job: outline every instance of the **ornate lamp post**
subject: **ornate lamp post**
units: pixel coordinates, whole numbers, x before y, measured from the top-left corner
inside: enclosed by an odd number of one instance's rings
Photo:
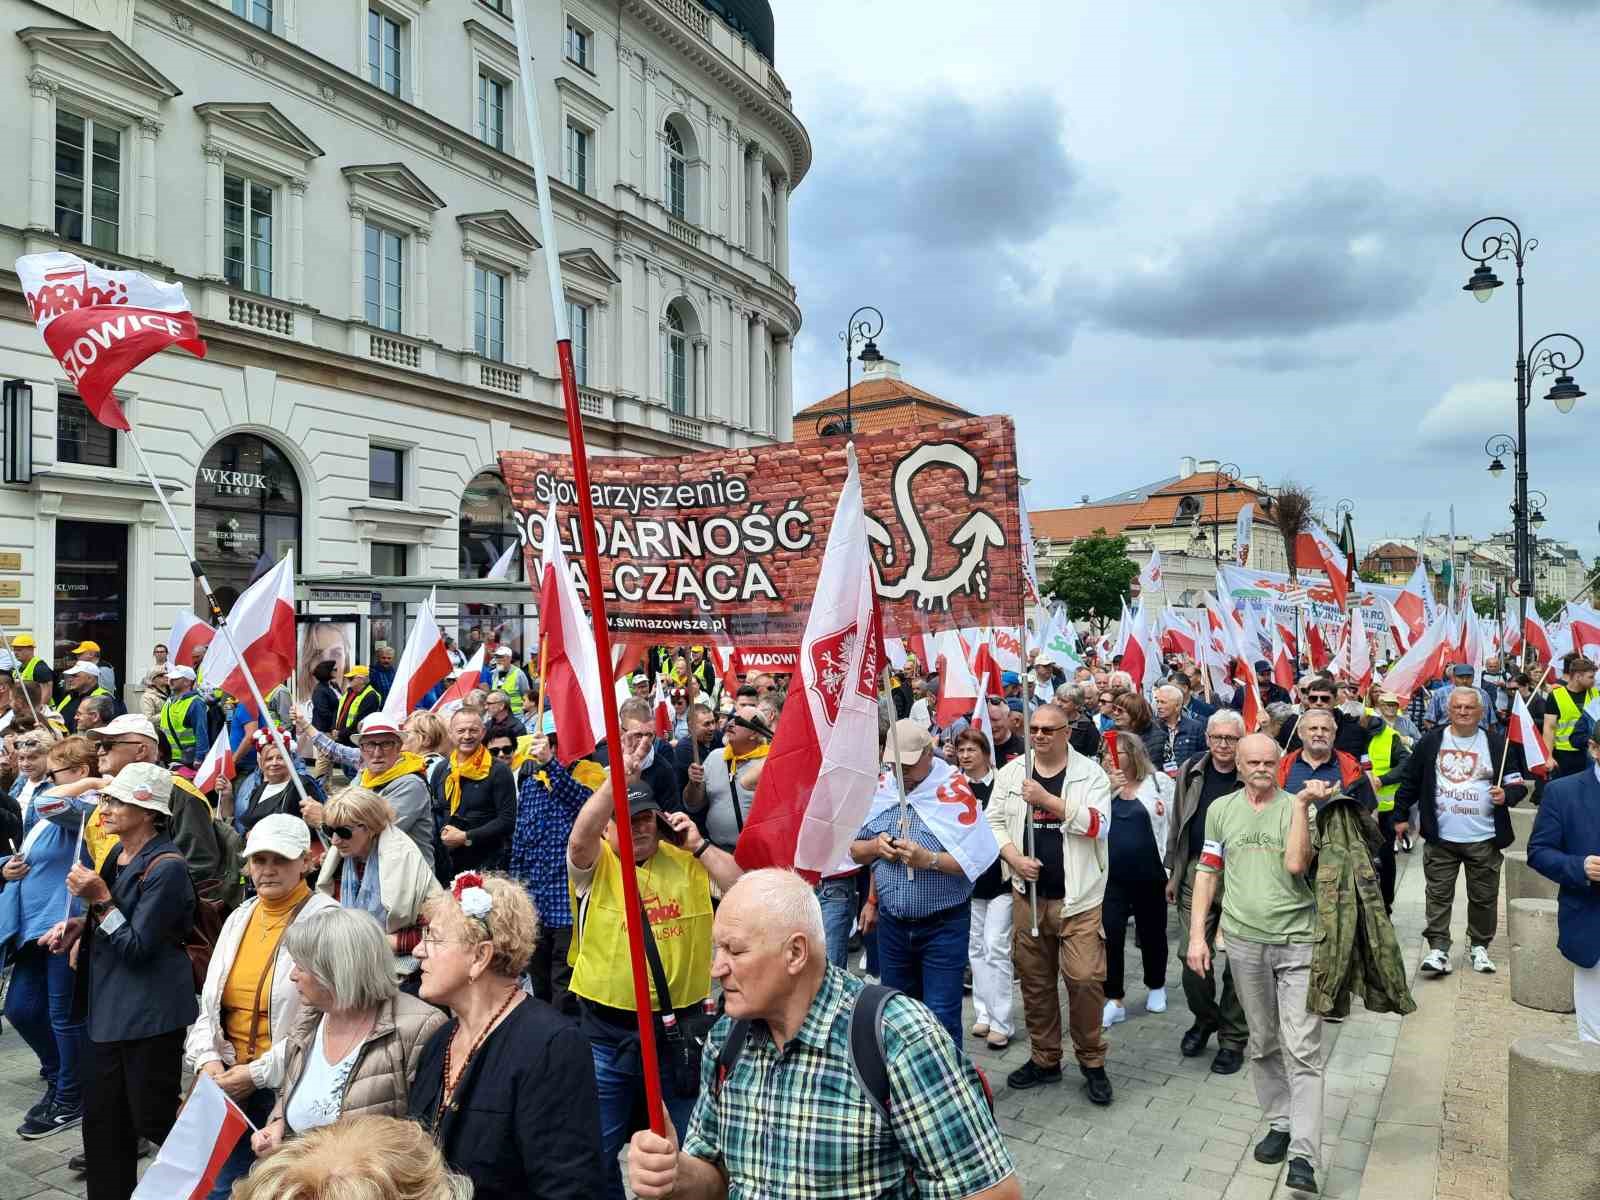
[[[1213,528],[1212,533],[1214,568],[1220,567],[1220,493],[1225,492],[1232,493],[1238,490],[1236,486],[1240,477],[1240,467],[1230,462],[1222,462],[1216,467],[1213,477],[1212,493],[1213,499]]]
[[[821,432],[825,434],[850,436],[853,432],[853,383],[852,360],[858,357],[863,364],[883,362],[883,357],[874,340],[883,331],[883,315],[873,306],[861,306],[851,314],[845,330],[838,335],[843,344],[846,378],[846,405],[842,427],[836,422],[830,422]],[[859,355],[854,354],[857,341],[864,342]]]

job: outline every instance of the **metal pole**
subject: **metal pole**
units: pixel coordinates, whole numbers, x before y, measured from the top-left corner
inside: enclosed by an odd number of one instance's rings
[[[1025,605],[1020,634],[1022,660],[1022,695],[1024,716],[1030,728],[1024,742],[1024,785],[1033,778],[1031,718],[1032,714],[1029,703],[1031,684],[1031,666],[1028,656],[1028,644]],[[1039,937],[1038,920],[1038,902],[1036,881],[1028,881],[1031,921],[1030,935],[1035,938]],[[1031,804],[1025,804],[1025,838],[1027,855],[1032,859],[1034,852],[1034,822]],[[987,704],[987,696],[980,698],[980,703]]]
[[[898,740],[898,719],[893,719],[890,724],[888,741],[891,760],[899,798],[899,835],[901,840],[907,839],[909,834],[909,811],[907,794]],[[882,675],[884,694],[888,701],[891,712],[895,712],[892,688],[892,670],[887,664]],[[908,881],[914,878],[914,869],[907,863],[906,868]]]
[[[1516,293],[1517,329],[1516,391],[1517,407],[1516,491],[1517,509],[1514,519],[1514,526],[1518,564],[1518,591],[1519,637],[1525,629],[1532,564],[1528,536],[1528,486],[1527,433],[1526,412],[1529,405],[1527,367],[1525,352],[1524,283],[1521,249],[1519,244],[1517,258]],[[1523,636],[1523,663],[1526,671],[1527,643]]]

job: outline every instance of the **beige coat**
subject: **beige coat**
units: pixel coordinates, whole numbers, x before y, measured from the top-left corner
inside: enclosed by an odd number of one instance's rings
[[[401,992],[381,1007],[373,1028],[363,1042],[360,1054],[346,1081],[341,1118],[356,1115],[407,1116],[409,1091],[423,1047],[446,1020],[446,1013],[418,998]],[[283,1082],[270,1120],[283,1119],[294,1090],[304,1072],[307,1054],[314,1052],[317,1028],[324,1015],[318,1010],[307,1007],[301,1009],[286,1045]]]
[[[1065,813],[1063,847],[1065,889],[1062,914],[1066,918],[1102,904],[1107,871],[1106,840],[1109,826],[1111,789],[1107,775],[1095,761],[1069,749],[1067,771],[1062,792]],[[1025,853],[1027,804],[1023,801],[1024,757],[1018,757],[998,771],[985,815],[1002,850],[1002,874],[1019,894],[1026,891],[1026,883],[1004,862],[1003,851],[1009,845]]]

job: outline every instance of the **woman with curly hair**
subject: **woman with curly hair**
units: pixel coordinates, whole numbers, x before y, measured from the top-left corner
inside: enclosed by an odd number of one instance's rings
[[[594,1196],[601,1173],[599,1110],[592,1054],[580,1030],[523,989],[518,982],[531,957],[539,931],[534,907],[522,886],[505,875],[458,874],[451,888],[426,906],[427,927],[416,953],[421,962],[421,999],[447,1007],[453,1017],[424,1048],[410,1095],[410,1116],[432,1132],[449,1165],[472,1180],[477,1200],[577,1200]]]

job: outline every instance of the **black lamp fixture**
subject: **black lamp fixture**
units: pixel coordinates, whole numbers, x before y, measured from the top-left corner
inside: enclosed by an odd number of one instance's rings
[[[1559,374],[1545,398],[1554,403],[1558,411],[1564,414],[1571,412],[1577,399],[1587,394],[1575,384],[1574,377],[1570,374]]]
[[[1485,262],[1480,261],[1478,266],[1462,289],[1471,293],[1480,303],[1486,302],[1492,297],[1494,290],[1502,286],[1502,282]]]
[[[853,394],[852,361],[858,359],[865,366],[885,361],[874,340],[883,328],[883,316],[874,306],[861,306],[852,313],[845,330],[838,335],[844,344],[846,373],[845,410],[841,421],[837,414],[827,414],[824,419],[828,423],[818,431],[823,436],[850,436],[854,433],[853,422]],[[854,351],[858,340],[864,343],[858,355]]]

